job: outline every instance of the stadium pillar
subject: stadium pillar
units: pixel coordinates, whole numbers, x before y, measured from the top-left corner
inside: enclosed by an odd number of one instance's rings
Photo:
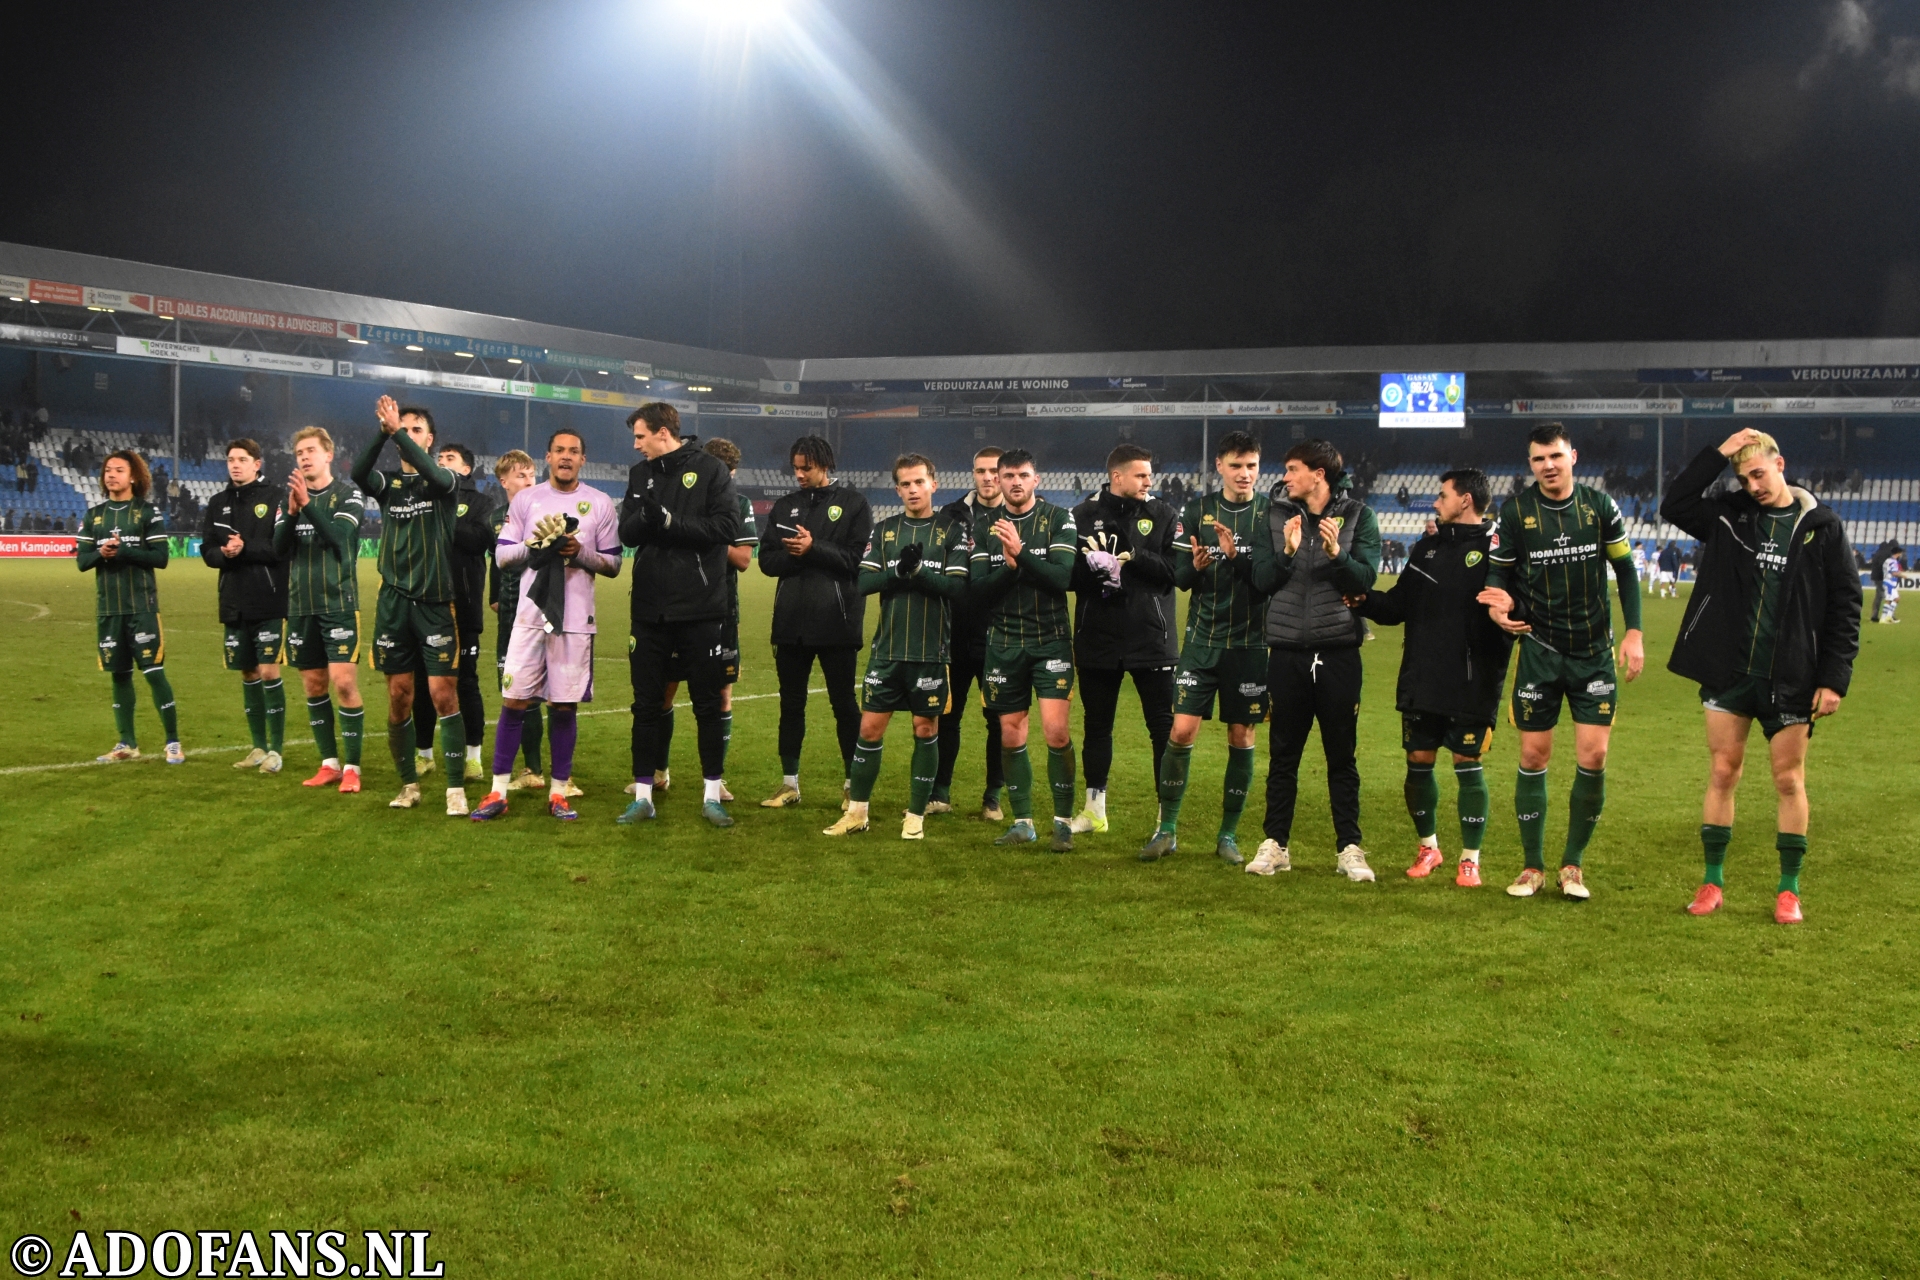
[[[180,362],[176,360],[173,364],[172,375],[172,433],[173,437],[172,460],[173,479],[178,480],[180,476],[181,428],[180,396],[181,370]]]
[[[523,451],[530,452],[530,400],[523,399]]]
[[[1663,522],[1659,512],[1663,500],[1664,480],[1664,417],[1658,417],[1656,421],[1656,488],[1655,519],[1656,537],[1659,537],[1663,527]]]

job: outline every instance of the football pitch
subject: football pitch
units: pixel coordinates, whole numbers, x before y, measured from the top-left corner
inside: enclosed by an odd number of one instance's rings
[[[951,815],[930,818],[924,844],[899,841],[909,738],[896,716],[867,835],[829,841],[841,776],[825,697],[813,697],[799,810],[757,808],[778,783],[767,578],[743,575],[745,663],[728,771],[738,825],[720,832],[700,821],[691,714],[684,711],[659,822],[615,828],[627,776],[626,579],[603,585],[599,701],[580,726],[578,823],[560,826],[527,800],[490,827],[443,817],[434,773],[422,809],[393,812],[380,680],[367,669],[367,790],[357,798],[301,788],[315,750],[294,744],[278,779],[231,770],[247,738],[236,677],[222,670],[213,573],[193,560],[160,574],[167,657],[190,763],[169,769],[143,681],[139,764],[72,768],[113,744],[108,682],[93,659],[93,583],[67,563],[0,563],[0,846],[1,850],[0,1202],[9,1231],[48,1237],[58,1270],[74,1231],[422,1230],[447,1276],[579,1276],[1896,1275],[1920,1269],[1920,994],[1916,994],[1916,808],[1909,796],[1920,628],[1865,626],[1851,697],[1813,738],[1804,926],[1773,925],[1773,797],[1756,730],[1718,916],[1689,918],[1706,760],[1695,688],[1665,671],[1680,602],[1648,602],[1648,673],[1622,690],[1604,817],[1587,857],[1590,903],[1503,895],[1520,862],[1512,805],[1515,736],[1495,735],[1485,889],[1454,888],[1452,780],[1441,769],[1446,873],[1413,883],[1393,690],[1399,629],[1367,646],[1360,763],[1376,885],[1336,879],[1322,768],[1310,745],[1290,875],[1245,876],[1210,857],[1226,743],[1210,723],[1196,748],[1180,853],[1154,866],[1134,860],[1155,813],[1149,753],[1130,691],[1122,705],[1107,833],[1068,855],[998,848],[977,816],[982,730],[971,718]],[[1573,747],[1566,729],[1550,777],[1549,858],[1564,832]],[[307,738],[297,682],[289,678],[289,739]],[[1263,804],[1255,794],[1241,831],[1251,853]]]

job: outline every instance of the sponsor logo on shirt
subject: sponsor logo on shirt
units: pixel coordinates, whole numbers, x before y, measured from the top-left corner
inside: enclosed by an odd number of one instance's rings
[[[425,637],[425,642],[428,646],[437,647],[445,644],[452,638],[448,636],[440,634],[430,634]]]
[[[329,630],[327,638],[342,641],[351,639],[353,634],[350,629],[336,627]]]
[[[1243,682],[1238,687],[1238,692],[1245,697],[1257,697],[1267,692],[1267,687],[1262,684]]]
[[[156,633],[136,632],[134,636],[136,643],[144,645],[149,643],[158,638]]]
[[[938,689],[943,682],[938,677],[921,677],[916,682],[916,688],[925,691],[933,691]]]

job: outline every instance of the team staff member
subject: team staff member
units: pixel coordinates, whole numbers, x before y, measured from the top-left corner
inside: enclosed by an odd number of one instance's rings
[[[256,440],[241,438],[230,441],[225,452],[230,484],[208,500],[203,521],[201,551],[204,562],[219,570],[218,607],[224,630],[225,667],[241,674],[244,708],[253,748],[232,767],[276,775],[281,770],[287,704],[281,672],[288,602],[285,558],[275,547],[274,530],[282,502],[278,487],[261,479],[263,452]]]
[[[724,462],[681,438],[679,416],[674,406],[654,401],[635,410],[628,419],[641,460],[632,467],[621,507],[619,534],[624,545],[635,547],[629,652],[633,702],[632,765],[635,798],[616,821],[625,824],[654,818],[653,786],[668,665],[675,653],[683,654],[704,781],[702,816],[717,827],[734,824],[720,801],[727,745],[724,712],[728,548],[739,534],[738,506],[732,477]]]
[[[1085,807],[1071,822],[1074,833],[1107,831],[1106,790],[1112,761],[1116,710],[1123,679],[1130,674],[1139,698],[1152,749],[1153,777],[1158,779],[1174,716],[1174,667],[1178,659],[1173,547],[1180,530],[1179,514],[1170,504],[1152,497],[1152,454],[1140,446],[1122,443],[1107,458],[1108,482],[1094,497],[1074,507],[1072,515],[1081,540],[1072,582],[1077,598],[1074,627],[1075,660],[1084,706],[1082,761],[1086,790]]]
[[[424,662],[445,767],[447,816],[468,816],[468,805],[462,781],[465,737],[455,679],[459,658],[452,546],[457,504],[457,478],[429,453],[436,432],[430,412],[422,407],[400,405],[384,394],[375,407],[381,429],[356,461],[351,477],[364,493],[379,502],[382,517],[379,567],[383,583],[376,608],[375,647],[379,669],[388,677],[388,745],[403,786],[389,807],[411,809],[420,803],[412,721],[415,669]],[[398,470],[384,472],[376,467],[388,437],[392,437],[401,460]]]
[[[1291,869],[1289,839],[1298,788],[1298,771],[1307,737],[1317,720],[1326,761],[1339,873],[1358,883],[1375,879],[1361,843],[1359,774],[1356,761],[1357,721],[1362,688],[1360,647],[1366,638],[1365,621],[1344,600],[1367,593],[1377,577],[1382,546],[1373,511],[1352,495],[1340,452],[1328,441],[1306,439],[1287,451],[1283,476],[1272,495],[1267,529],[1251,543],[1255,589],[1270,595],[1264,627],[1269,648],[1268,687],[1272,705],[1269,734],[1270,758],[1266,794],[1265,837],[1255,861],[1279,871]]]
[[[1723,901],[1723,871],[1747,739],[1756,719],[1767,739],[1777,798],[1777,848],[1780,866],[1774,919],[1783,925],[1802,922],[1799,878],[1807,849],[1808,805],[1805,789],[1805,759],[1814,720],[1833,714],[1847,692],[1859,640],[1861,593],[1844,525],[1832,509],[1786,481],[1785,463],[1772,436],[1744,429],[1699,455],[1675,480],[1662,506],[1662,517],[1702,541],[1697,579],[1669,665],[1675,673],[1700,682],[1712,768],[1703,806],[1704,881],[1688,909],[1694,916],[1715,912]],[[1738,475],[1740,491],[1705,493],[1729,460]]]
[[[938,721],[948,704],[949,601],[965,593],[970,572],[971,530],[932,505],[937,485],[933,461],[919,454],[906,454],[897,459],[891,471],[904,511],[877,524],[860,564],[859,590],[881,596],[880,613],[864,680],[860,735],[850,770],[850,799],[846,813],[823,834],[841,836],[867,829],[870,797],[879,773],[886,730],[895,711],[909,712],[914,743],[910,770],[909,803],[903,822],[901,839],[921,840],[938,761]]]
[[[1071,511],[1039,498],[1033,455],[1026,450],[1010,450],[999,458],[1003,508],[983,514],[974,528],[970,572],[975,598],[988,609],[990,619],[984,684],[988,706],[1001,715],[1003,767],[1014,824],[994,843],[1008,845],[1034,842],[1032,767],[1027,751],[1030,702],[1039,700],[1054,812],[1052,851],[1071,852],[1074,766],[1070,735],[1070,701],[1074,675],[1067,598],[1078,541]]]
[[[455,615],[459,633],[459,666],[456,675],[456,690],[466,735],[463,781],[484,782],[488,776],[480,759],[487,724],[479,683],[479,650],[487,612],[487,575],[496,536],[492,519],[493,497],[479,489],[472,476],[474,453],[462,443],[441,445],[436,451],[436,461],[456,476],[456,510],[452,560],[455,578]],[[418,765],[422,771],[432,770],[433,743],[424,667],[416,670],[414,717]],[[509,618],[503,630],[512,630]]]
[[[1573,479],[1577,455],[1561,423],[1544,423],[1529,433],[1529,463],[1536,480],[1502,505],[1484,598],[1496,623],[1522,636],[1510,714],[1521,735],[1521,759],[1514,800],[1526,865],[1507,891],[1513,897],[1533,896],[1546,882],[1543,856],[1548,766],[1563,698],[1575,720],[1576,773],[1569,802],[1569,829],[1557,882],[1564,897],[1588,899],[1582,867],[1584,853],[1605,804],[1605,765],[1616,704],[1617,680],[1607,588],[1609,568],[1617,586],[1625,630],[1619,649],[1628,682],[1638,677],[1644,664],[1640,599],[1623,517],[1611,497]],[[1527,610],[1526,623],[1510,617],[1515,599]]]
[[[517,448],[500,455],[492,468],[506,500],[493,504],[487,518],[496,540],[496,550],[488,554],[489,609],[495,616],[496,648],[496,690],[504,685],[505,661],[520,600],[520,572],[502,572],[497,562],[497,539],[508,515],[513,497],[538,482],[533,458]],[[508,783],[508,790],[537,790],[546,786],[540,749],[544,735],[543,710],[536,704],[524,713],[521,723],[521,767]],[[579,794],[579,789],[569,782],[568,798]]]
[[[806,727],[808,686],[815,661],[819,662],[836,725],[844,776],[850,768],[861,719],[854,692],[855,661],[863,640],[864,600],[858,589],[859,564],[871,534],[870,506],[858,490],[833,480],[834,454],[828,441],[815,435],[796,440],[788,453],[800,488],[774,502],[768,518],[773,528],[759,549],[761,572],[777,580],[771,639],[774,647],[780,698],[778,747],[783,775],[781,787],[761,805],[775,809],[800,803],[799,768]]]
[[[1436,530],[1415,543],[1394,589],[1366,595],[1362,615],[1379,623],[1406,626],[1397,689],[1407,767],[1404,794],[1420,847],[1406,875],[1425,879],[1444,863],[1437,833],[1439,790],[1434,771],[1441,747],[1450,750],[1457,784],[1461,850],[1455,883],[1463,887],[1479,887],[1479,860],[1490,804],[1481,761],[1491,741],[1513,639],[1491,619],[1478,599],[1485,586],[1493,529],[1482,517],[1491,497],[1487,477],[1477,469],[1463,468],[1444,472],[1433,507],[1439,520]]]
[[[164,671],[164,636],[161,628],[154,571],[166,567],[169,556],[168,537],[161,512],[147,501],[151,482],[145,459],[132,450],[117,450],[102,461],[99,477],[106,500],[85,512],[76,542],[77,569],[96,573],[97,652],[100,668],[111,673],[114,717],[119,738],[114,748],[96,759],[102,764],[138,759],[132,673],[137,665],[147,680],[166,735],[165,763],[184,764],[186,758],[179,737],[174,693]]]
[[[274,529],[274,547],[288,562],[289,620],[287,638],[288,658],[301,675],[309,721],[321,759],[320,769],[302,784],[313,788],[337,783],[343,795],[360,792],[365,711],[357,682],[360,636],[357,587],[359,524],[364,511],[364,498],[348,480],[333,476],[334,443],[326,429],[311,425],[296,432],[291,443],[297,469],[289,476],[286,503]],[[338,738],[330,689],[339,697]]]
[[[998,715],[985,706],[984,664],[988,623],[988,610],[975,604],[971,592],[950,602],[952,621],[952,654],[950,664],[950,708],[941,718],[938,768],[927,814],[951,812],[951,784],[960,751],[963,721],[970,711],[968,691],[977,684],[981,689],[981,713],[986,725],[985,750],[985,783],[980,817],[995,824],[1004,818],[999,795],[1004,784]],[[977,451],[972,460],[972,492],[944,507],[941,514],[975,529],[985,511],[1001,506],[998,478],[998,461],[1004,451],[993,445]]]
[[[1251,544],[1266,533],[1270,501],[1258,493],[1260,442],[1248,432],[1232,431],[1219,439],[1215,467],[1223,482],[1220,492],[1196,496],[1186,506],[1174,546],[1177,586],[1190,592],[1187,628],[1175,681],[1175,708],[1169,744],[1158,773],[1160,824],[1139,855],[1141,861],[1155,861],[1174,852],[1195,739],[1202,720],[1212,716],[1216,695],[1229,734],[1216,856],[1230,865],[1244,864],[1237,843],[1237,828],[1253,778],[1256,726],[1267,718],[1269,699],[1267,681],[1268,655],[1263,626],[1266,599],[1253,588]],[[1272,862],[1246,865],[1255,874],[1273,874]]]

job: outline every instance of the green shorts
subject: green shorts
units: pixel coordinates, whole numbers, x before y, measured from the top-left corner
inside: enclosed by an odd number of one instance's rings
[[[287,645],[289,661],[298,670],[319,670],[333,664],[356,664],[360,656],[359,613],[355,611],[294,616],[288,620]]]
[[[224,638],[224,666],[228,671],[248,671],[263,665],[279,665],[283,659],[287,621],[282,618],[226,624]]]
[[[1510,721],[1522,732],[1551,730],[1557,725],[1563,697],[1570,708],[1575,724],[1610,726],[1614,721],[1617,680],[1612,647],[1589,657],[1567,657],[1525,636],[1519,641],[1515,683],[1510,708]]]
[[[164,637],[158,612],[136,612],[104,615],[97,617],[97,652],[100,669],[116,673],[127,672],[135,669],[148,670],[161,665],[164,660]]]
[[[1266,721],[1272,701],[1267,687],[1269,653],[1265,647],[1224,649],[1190,645],[1182,650],[1175,676],[1174,714],[1211,719],[1217,693],[1222,723],[1233,725],[1251,725]]]
[[[1474,719],[1463,719],[1432,712],[1402,712],[1403,750],[1407,752],[1439,751],[1444,748],[1459,756],[1477,758],[1490,748],[1494,730],[1492,726]]]
[[[906,711],[917,717],[934,718],[950,710],[950,691],[947,664],[937,663],[869,659],[862,687],[862,711],[883,713]]]
[[[1070,699],[1075,675],[1071,639],[1062,639],[1015,649],[1002,648],[988,644],[983,665],[983,699],[986,709],[998,713],[1015,713],[1027,711],[1033,699]]]
[[[458,669],[460,647],[454,607],[451,602],[431,603],[418,601],[382,587],[376,609],[374,645],[378,670],[386,674],[409,673],[424,665],[428,676],[452,676]]]
[[[1810,711],[1806,714],[1784,714],[1775,706],[1772,682],[1766,678],[1749,675],[1718,692],[1701,685],[1700,698],[1703,708],[1759,721],[1765,736],[1769,740],[1787,726],[1812,723]]]

